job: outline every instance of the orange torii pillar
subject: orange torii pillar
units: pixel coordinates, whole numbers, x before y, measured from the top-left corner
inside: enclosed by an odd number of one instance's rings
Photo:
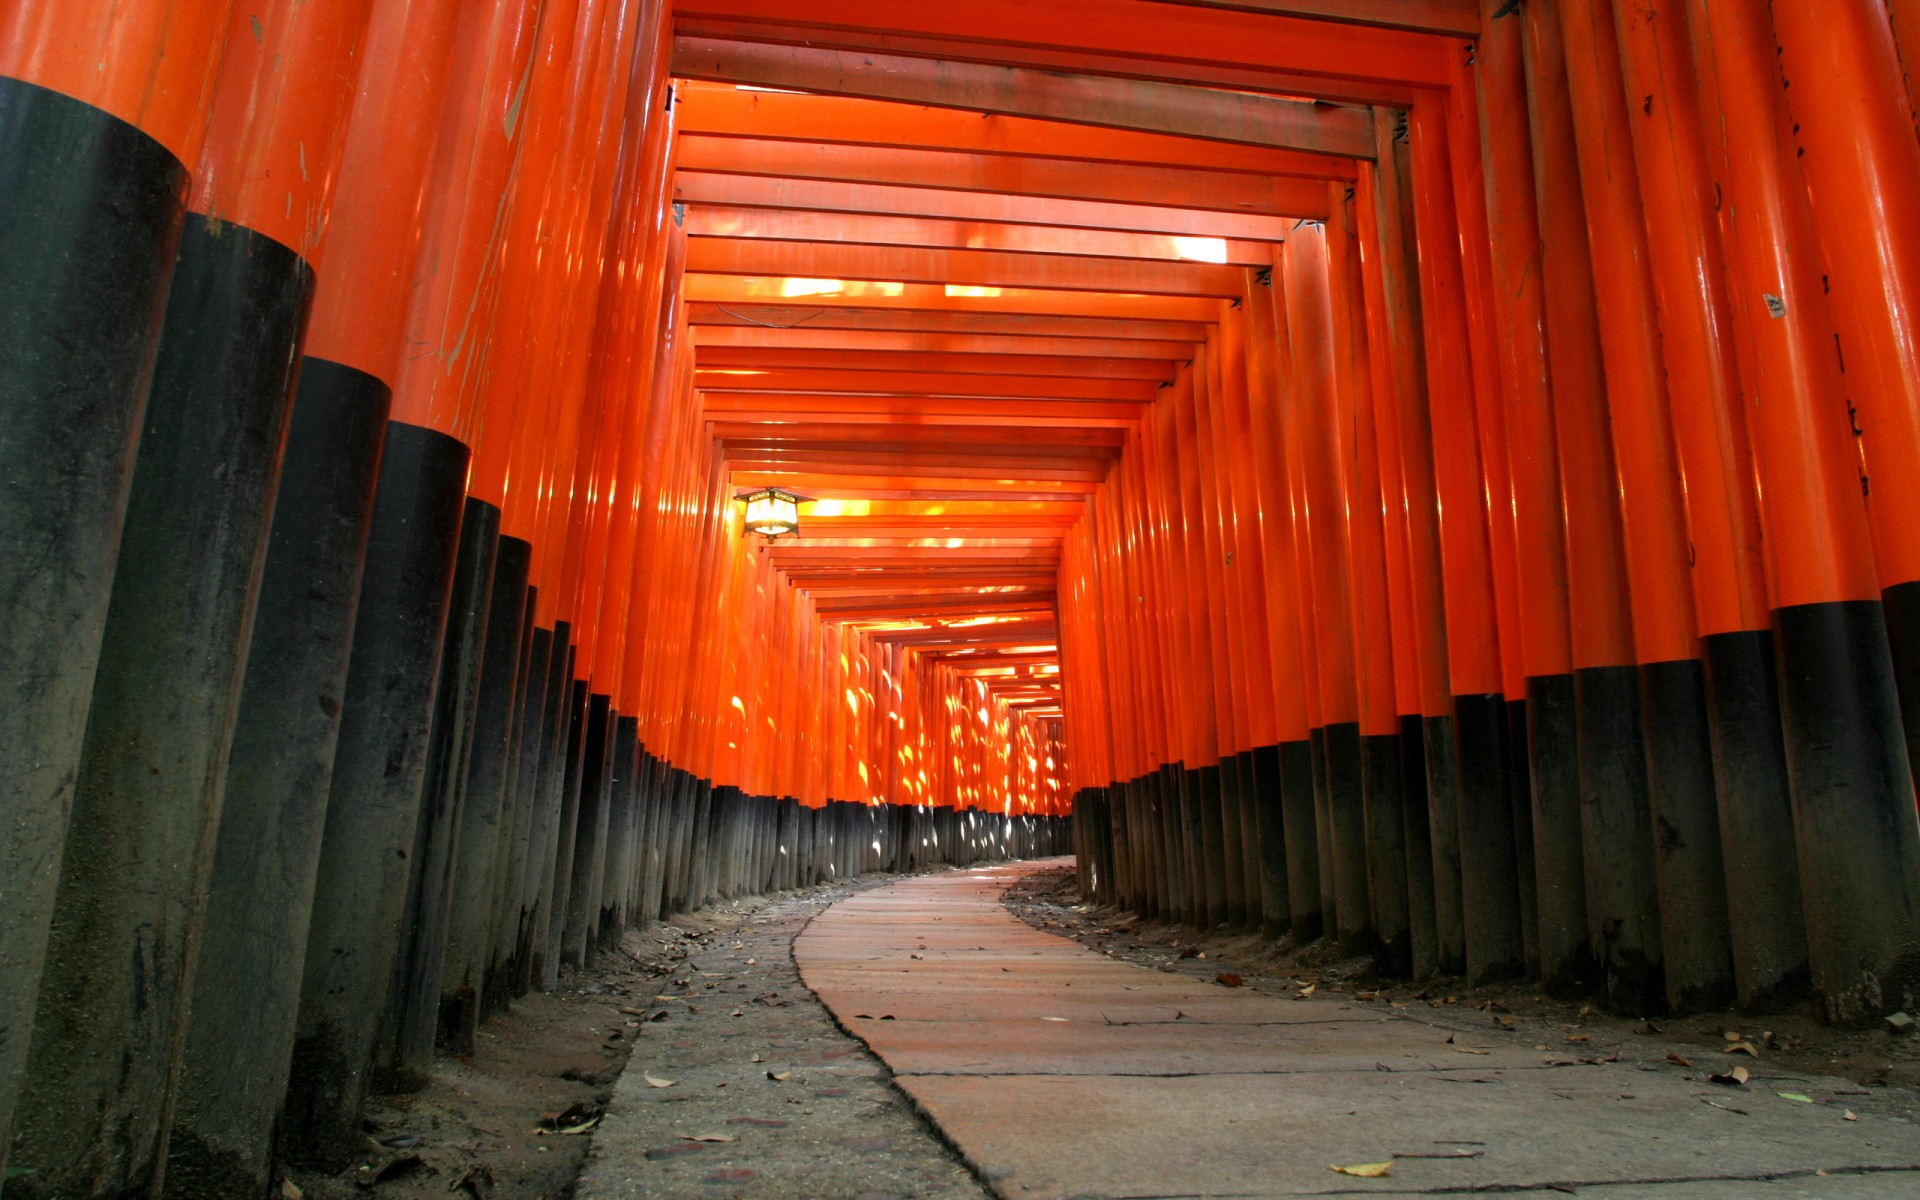
[[[114,3],[11,3],[0,17],[0,205],[9,218],[0,240],[0,301],[9,317],[0,330],[0,393],[9,397],[8,434],[0,442],[0,590],[11,599],[0,622],[7,649],[0,666],[0,775],[8,820],[0,841],[0,886],[11,908],[0,928],[0,1024],[10,1032],[0,1047],[0,1168],[26,1063],[38,991],[141,422],[146,406],[193,169],[198,163],[230,6],[180,1],[122,15]]]
[[[1333,926],[1344,955],[1370,954],[1373,947],[1353,621],[1354,607],[1351,550],[1347,527],[1345,431],[1336,411],[1335,322],[1329,290],[1326,228],[1321,223],[1302,223],[1293,230],[1275,265],[1289,334],[1290,383],[1282,409],[1296,499],[1296,540],[1308,569],[1299,575],[1303,606],[1311,606],[1315,670],[1307,685],[1318,690],[1318,710],[1310,732],[1323,874],[1323,905],[1331,882]]]
[[[1663,905],[1675,912],[1712,913],[1714,901],[1728,909],[1731,952],[1683,943],[1674,922],[1662,926],[1668,947],[1670,997],[1677,1008],[1724,1006],[1737,992],[1763,996],[1802,972],[1798,916],[1782,918],[1775,898],[1795,892],[1798,875],[1791,845],[1782,838],[1791,812],[1779,715],[1755,473],[1731,324],[1732,299],[1721,240],[1725,189],[1707,173],[1706,140],[1718,116],[1702,110],[1684,13],[1678,6],[1649,13],[1614,5],[1627,91],[1643,98],[1631,115],[1675,434],[1684,476],[1696,606],[1698,614],[1717,819],[1713,824],[1669,787],[1664,766],[1654,781],[1656,819],[1673,824],[1697,851],[1680,877],[1663,880]],[[1694,939],[1723,935],[1721,930],[1689,920]],[[1722,867],[1707,861],[1715,833],[1724,847]],[[1682,973],[1682,961],[1701,964]]]
[[[1272,650],[1267,595],[1269,589],[1262,475],[1253,431],[1257,420],[1253,410],[1249,337],[1252,291],[1271,292],[1248,271],[1242,299],[1222,306],[1217,337],[1222,392],[1220,440],[1229,461],[1230,475],[1221,482],[1224,503],[1234,511],[1236,579],[1243,599],[1238,625],[1243,643],[1235,658],[1245,662],[1249,713],[1236,763],[1239,779],[1249,925],[1277,931],[1285,926],[1288,914],[1279,767],[1271,752],[1277,749],[1282,683],[1272,670]],[[1261,373],[1263,382],[1271,378],[1271,363]]]
[[[1591,978],[1587,922],[1568,597],[1567,548],[1548,361],[1542,251],[1528,115],[1521,22],[1499,17],[1495,0],[1485,0],[1486,30],[1474,54],[1493,305],[1499,336],[1497,362],[1504,408],[1506,463],[1512,491],[1517,627],[1511,633],[1519,654],[1524,698],[1508,696],[1513,751],[1523,765],[1512,785],[1530,973],[1565,995],[1582,988]]]
[[[1420,287],[1415,260],[1411,157],[1405,115],[1376,110],[1376,158],[1362,169],[1357,198],[1373,218],[1359,223],[1366,253],[1369,344],[1380,356],[1375,366],[1378,448],[1389,564],[1399,575],[1389,597],[1395,640],[1396,691],[1403,756],[1402,780],[1412,966],[1415,977],[1464,970],[1465,954],[1451,741],[1446,724],[1451,712],[1439,522]]]
[[[1301,945],[1321,936],[1325,923],[1317,833],[1312,717],[1317,710],[1317,681],[1310,675],[1311,654],[1308,600],[1299,582],[1308,568],[1296,531],[1295,472],[1285,428],[1294,381],[1290,372],[1291,345],[1285,329],[1284,278],[1276,278],[1277,267],[1260,273],[1248,289],[1247,365],[1250,399],[1249,425],[1259,480],[1264,563],[1270,583],[1265,589],[1270,668],[1275,681],[1274,744],[1255,757],[1263,811],[1268,813],[1268,836],[1280,849],[1279,861],[1268,860],[1268,873],[1280,872],[1286,903],[1281,910],[1278,895],[1268,896],[1266,929],[1276,933],[1283,925]]]
[[[35,331],[7,359],[46,373],[17,394],[52,398],[70,429],[38,439],[30,419],[8,441],[74,475],[73,510],[38,514],[52,530],[98,503],[93,487],[119,493],[131,431],[111,425],[143,410],[124,523],[103,509],[91,536],[120,546],[96,577],[113,581],[97,663],[83,749],[73,789],[71,823],[87,854],[44,857],[29,874],[60,883],[43,974],[35,951],[20,982],[38,986],[42,1019],[6,1040],[27,1052],[25,1091],[10,1143],[52,1189],[143,1190],[159,1186],[170,1103],[181,1062],[210,870],[292,392],[368,5],[348,3],[313,16],[276,3],[217,4],[124,20],[100,11],[18,6],[6,34],[23,70],[56,90],[31,89],[1,57],[9,104],[27,105],[7,123],[26,139],[6,169],[10,176],[59,171],[63,188],[99,189],[83,164],[112,145],[116,190],[67,192],[63,224],[23,235],[58,254],[61,236],[83,230],[96,241],[78,254],[128,272],[112,299],[0,250],[7,278],[98,307],[89,324]],[[47,333],[136,389],[129,409],[100,389],[106,378],[71,377]],[[148,256],[161,246],[174,257],[164,320],[156,329],[134,311],[152,300]],[[182,229],[178,172],[167,151],[197,162]],[[90,228],[84,209],[112,209],[128,228]],[[40,494],[33,467],[21,466],[17,493],[23,502]],[[48,571],[45,534],[19,556]],[[99,444],[69,453],[57,448],[82,431]],[[79,1098],[86,1115],[59,1113],[57,1095]],[[11,300],[17,312],[42,312],[44,297]],[[44,204],[27,191],[16,198],[26,216]],[[34,161],[57,145],[71,162]],[[145,134],[106,114],[152,122]],[[77,597],[58,600],[61,610],[87,614]]]
[[[1406,977],[1413,970],[1405,791],[1407,751],[1402,739],[1386,520],[1376,407],[1376,362],[1369,333],[1360,221],[1363,207],[1353,186],[1329,184],[1330,220],[1326,226],[1335,354],[1335,420],[1340,430],[1346,536],[1350,547],[1357,717],[1366,826],[1366,854],[1377,971],[1390,976]]]
[[[1920,545],[1913,533],[1920,510],[1920,345],[1912,334],[1920,313],[1920,144],[1914,137],[1911,56],[1904,95],[1893,33],[1880,4],[1768,5],[1779,73],[1761,74],[1746,49],[1746,79],[1778,87],[1779,210],[1728,173],[1755,219],[1782,222],[1769,236],[1819,248],[1818,263],[1770,264],[1752,225],[1733,225],[1739,279],[1777,282],[1781,314],[1775,326],[1743,309],[1758,362],[1777,363],[1782,351],[1765,340],[1791,336],[1803,355],[1822,406],[1806,414],[1804,432],[1793,431],[1797,407],[1770,408],[1772,377],[1754,419],[1770,524],[1781,695],[1813,982],[1828,1021],[1866,1025],[1888,1010],[1920,1004],[1911,964],[1920,933],[1920,828],[1914,809],[1912,764],[1920,747]],[[1881,606],[1862,593],[1861,556],[1851,514],[1836,505],[1845,470],[1833,458],[1831,425],[1841,422],[1857,442],[1858,486],[1867,504]],[[1723,13],[1692,14],[1696,43],[1761,37],[1760,9],[1741,2]],[[1745,112],[1731,95],[1731,57],[1716,68],[1729,117],[1725,145],[1736,154],[1735,115],[1759,138],[1766,114]],[[1825,343],[1820,300],[1805,288],[1816,279],[1827,299],[1841,377],[1811,353],[1813,338]],[[1884,637],[1905,721],[1906,761],[1895,750]],[[1902,3],[1899,49],[1915,49],[1914,6]],[[1794,478],[1796,454],[1810,457]],[[1797,215],[1804,194],[1811,216]]]
[[[1429,776],[1436,810],[1451,790],[1457,818],[1466,976],[1475,981],[1507,977],[1523,970],[1524,950],[1508,772],[1508,736],[1490,502],[1497,493],[1485,464],[1494,438],[1478,409],[1486,391],[1498,389],[1493,364],[1479,362],[1468,298],[1475,285],[1459,252],[1462,228],[1453,180],[1453,160],[1465,151],[1452,146],[1441,97],[1417,101],[1409,116],[1427,374],[1447,632],[1447,676],[1453,714],[1428,721]]]
[[[396,356],[394,402],[381,462],[310,928],[298,1047],[289,1089],[291,1152],[317,1167],[340,1167],[358,1150],[360,1111],[376,1056],[382,1069],[419,1066],[420,1033],[401,1034],[398,1019],[406,992],[394,986],[443,911],[418,903],[423,887],[451,862],[447,823],[434,821],[422,838],[420,821],[449,601],[460,544],[468,469],[498,267],[491,243],[473,232],[502,200],[524,126],[503,122],[533,50],[532,22],[520,21],[523,0],[500,0],[485,6],[464,6],[452,19],[452,64],[424,202],[421,230],[411,265],[383,264],[411,281],[404,327],[407,350]],[[480,566],[469,549],[468,590],[484,597],[493,557],[487,545]],[[475,509],[470,548],[497,529],[497,513]],[[376,1055],[375,1038],[383,1028],[388,1040]]]
[[[1581,992],[1598,981],[1615,1011],[1636,1011],[1660,1002],[1659,979],[1646,968],[1659,954],[1658,908],[1631,611],[1627,593],[1628,563],[1593,274],[1559,13],[1550,6],[1534,6],[1524,12],[1525,59],[1555,429],[1565,521],[1577,785],[1581,799],[1580,850],[1585,862],[1587,958],[1576,953],[1553,962],[1567,947],[1559,940],[1551,958],[1543,929],[1543,965],[1547,987]],[[1538,862],[1557,862],[1568,847],[1559,823],[1543,818],[1535,833],[1559,843],[1559,851],[1537,842]],[[1565,764],[1535,759],[1535,788],[1564,787]],[[1554,711],[1542,705],[1541,721]]]

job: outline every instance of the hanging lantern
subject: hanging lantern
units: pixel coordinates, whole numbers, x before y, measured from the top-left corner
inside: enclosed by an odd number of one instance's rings
[[[746,505],[745,521],[748,532],[760,534],[771,544],[784,536],[797,536],[799,529],[797,505],[806,498],[777,488],[765,488],[735,496]]]

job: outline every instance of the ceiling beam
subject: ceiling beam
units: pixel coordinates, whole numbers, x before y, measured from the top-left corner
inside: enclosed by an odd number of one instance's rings
[[[1357,170],[1350,160],[1289,150],[1214,142],[1181,136],[1083,126],[1064,139],[1058,122],[839,96],[762,91],[690,80],[676,93],[676,127],[684,134],[711,134],[740,137],[964,151],[983,154],[1064,157],[1089,162],[1238,172],[1261,175],[1353,180]]]
[[[1221,10],[1201,19],[1177,6],[1142,0],[1078,0],[1070,5],[1036,5],[1030,0],[968,0],[964,3],[900,3],[896,0],[676,0],[675,18],[711,17],[836,31],[893,33],[936,38],[959,44],[954,50],[1007,46],[1074,49],[1163,62],[1244,68],[1275,75],[1356,79],[1429,87],[1447,86],[1454,45],[1445,40],[1406,32],[1331,24],[1325,21]]]
[[[920,372],[844,371],[803,368],[776,368],[753,374],[738,374],[734,371],[696,370],[694,386],[712,396],[727,394],[887,395],[917,397],[1009,397],[1069,400],[1152,402],[1162,384],[1149,380],[1107,379],[1054,376],[999,376]]]
[[[1165,4],[1292,17],[1476,40],[1483,32],[1478,0],[1154,0]]]
[[[1223,88],[1339,103],[1405,108],[1412,105],[1419,93],[1433,86],[1355,75],[1306,74],[1240,64],[1130,55],[1073,44],[1045,46],[999,42],[987,44],[888,29],[858,30],[776,22],[680,15],[675,29],[688,36],[971,61],[1063,72]]]
[[[706,398],[706,416],[737,422],[790,422],[797,419],[902,425],[1018,425],[1046,427],[1077,424],[1129,428],[1143,415],[1143,404],[1084,401],[768,395],[741,396],[719,393]]]
[[[778,337],[803,328],[813,330],[907,332],[919,334],[1119,339],[1175,343],[1200,343],[1209,336],[1210,322],[1155,319],[1082,317],[1039,314],[869,309],[827,309],[777,301],[732,299],[714,302],[689,302],[686,311],[691,326],[712,326],[759,330]],[[1182,347],[1181,360],[1191,357],[1191,349]]]
[[[1192,262],[1160,262],[907,247],[706,237],[689,238],[685,260],[687,272],[720,275],[905,282],[958,287],[1017,288],[1233,299],[1243,295],[1247,276],[1243,267]]]
[[[868,283],[821,294],[797,293],[791,277],[687,273],[683,296],[690,302],[714,302],[736,308],[743,303],[773,304],[794,307],[879,309],[1095,317],[1213,323],[1219,318],[1220,302],[1213,298],[1008,287],[955,295],[938,285],[898,281],[890,288]]]
[[[695,325],[692,338],[698,353],[778,353],[783,351],[866,354],[905,354],[963,358],[978,356],[988,359],[1029,355],[1054,356],[1070,361],[1116,366],[1127,362],[1156,377],[1174,361],[1183,361],[1192,355],[1192,345],[1183,342],[1054,337],[903,331],[840,330],[809,327],[778,329],[738,325]]]
[[[833,213],[905,216],[996,223],[1272,242],[1285,240],[1298,218],[1324,220],[1329,215],[1325,188],[1291,197],[1289,206],[1308,210],[1286,217],[1174,207],[1161,203],[1131,203],[959,190],[941,186],[922,187],[812,179],[763,177],[749,174],[719,174],[683,169],[675,175],[675,198],[689,205],[710,204]]]
[[[778,88],[1171,135],[1355,159],[1371,159],[1376,151],[1371,110],[1361,106],[1341,107],[1208,88],[917,57],[676,36],[671,70],[678,77]]]
[[[1327,180],[1078,162],[1070,159],[973,154],[963,152],[681,135],[676,160],[679,171],[924,188],[1018,196],[1197,209],[1271,216],[1317,218],[1327,210]]]
[[[912,371],[1013,376],[1066,376],[1082,379],[1126,379],[1171,382],[1177,372],[1172,363],[1147,359],[1094,357],[1061,354],[998,352],[906,352],[875,349],[829,349],[790,347],[731,347],[696,342],[695,357],[697,369],[758,369],[787,368],[885,372]]]
[[[973,444],[1024,443],[1036,440],[1036,435],[1026,428],[1010,427],[949,425],[938,427],[919,427],[909,424],[895,426],[837,423],[829,421],[770,424],[729,418],[709,421],[709,429],[715,438],[729,444],[736,440],[782,439],[801,442],[840,441],[851,443]],[[1116,452],[1128,442],[1124,429],[1064,425],[1048,431],[1043,439],[1050,447],[1071,446],[1106,448]]]
[[[683,225],[691,238],[722,238],[992,252],[1011,254],[1164,262],[1200,262],[1262,268],[1272,266],[1273,243],[1239,239],[1201,239],[1168,235],[887,215],[835,213],[715,204],[688,204]]]

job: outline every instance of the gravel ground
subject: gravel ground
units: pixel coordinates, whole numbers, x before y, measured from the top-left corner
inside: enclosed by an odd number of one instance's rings
[[[1444,1028],[1502,1034],[1531,1041],[1544,1054],[1566,1060],[1657,1060],[1697,1069],[1701,1077],[1745,1065],[1760,1079],[1767,1072],[1790,1082],[1795,1072],[1852,1081],[1832,1096],[1851,1108],[1920,1123],[1920,1035],[1833,1029],[1820,1024],[1809,1005],[1800,1011],[1761,1016],[1730,1012],[1646,1019],[1611,1016],[1587,1004],[1553,1001],[1520,980],[1471,990],[1460,979],[1384,980],[1371,974],[1369,959],[1340,959],[1324,941],[1297,948],[1238,932],[1203,934],[1189,928],[1141,920],[1131,913],[1082,903],[1072,866],[1041,867],[1008,890],[1003,903],[1029,924],[1126,962],[1205,979],[1277,994],[1334,996],[1401,1010]]]
[[[856,883],[787,898],[712,909],[627,935],[626,953],[652,974],[643,993],[619,1005],[633,1032],[632,1058],[597,1129],[575,1195],[581,1200],[690,1197],[780,1200],[975,1200],[988,1194],[909,1104],[882,1063],[843,1030],[800,980],[792,955],[793,941],[814,915],[863,886]]]

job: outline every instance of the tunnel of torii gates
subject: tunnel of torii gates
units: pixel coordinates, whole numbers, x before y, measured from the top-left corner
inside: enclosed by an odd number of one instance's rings
[[[1388,976],[1519,977],[1627,1014],[1808,1003],[1847,1026],[1920,1001],[1920,834],[1911,769],[1920,703],[1920,0],[966,0],[0,0],[0,1116],[8,1198],[263,1196],[278,1158],[315,1168],[350,1159],[369,1089],[404,1089],[491,1013],[663,913],[859,873],[1075,850],[1092,899],[1184,924],[1335,941]],[[803,496],[798,537],[752,536],[738,495],[772,486]]]

